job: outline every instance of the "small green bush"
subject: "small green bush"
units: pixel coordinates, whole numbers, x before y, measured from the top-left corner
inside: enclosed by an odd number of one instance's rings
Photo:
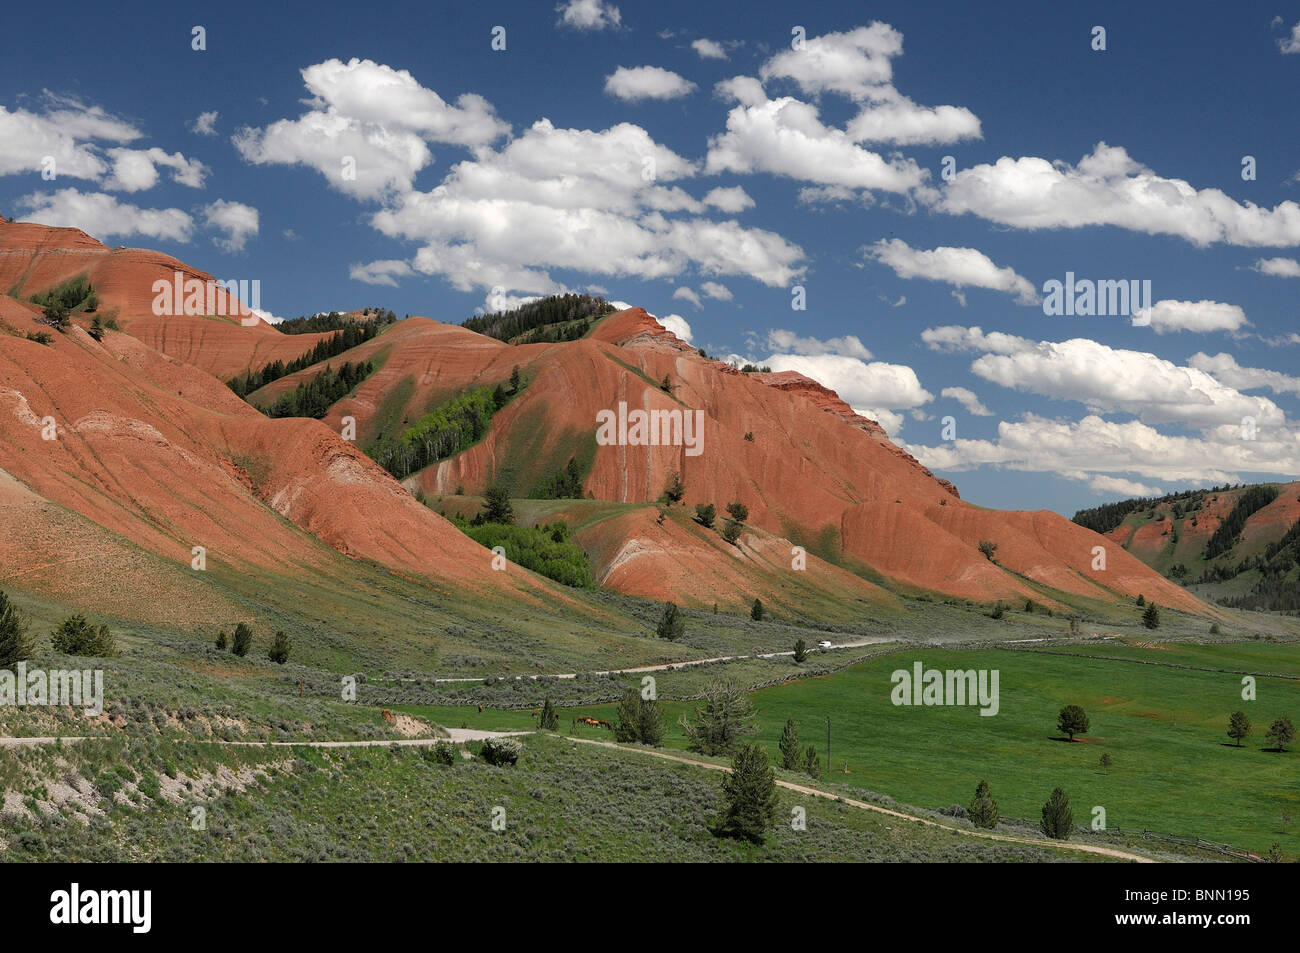
[[[495,766],[512,766],[516,764],[522,751],[522,746],[516,739],[508,738],[489,738],[482,743],[480,754],[484,761]]]
[[[268,652],[268,658],[272,661],[278,664],[284,664],[287,660],[292,647],[292,642],[283,630],[277,630],[272,646]]]
[[[96,657],[112,657],[117,654],[114,638],[106,625],[94,626],[80,613],[65,618],[51,634],[51,641],[55,652],[68,655]]]

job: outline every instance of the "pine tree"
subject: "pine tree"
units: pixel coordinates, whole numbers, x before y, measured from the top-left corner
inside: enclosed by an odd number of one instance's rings
[[[278,664],[284,664],[287,660],[292,647],[291,641],[283,630],[277,630],[273,642],[272,646],[268,652],[268,658],[272,661]]]
[[[981,828],[991,829],[996,827],[999,822],[999,812],[996,802],[991,795],[987,780],[981,780],[977,786],[974,799],[968,810],[968,816],[974,825]]]
[[[539,719],[539,727],[541,730],[552,731],[558,730],[559,722],[558,715],[549,695],[545,696]]]
[[[657,700],[643,698],[641,704],[637,722],[639,741],[643,745],[658,746],[662,745],[664,734],[663,716]]]
[[[727,754],[734,751],[741,738],[757,734],[756,711],[744,688],[733,682],[719,680],[709,683],[702,692],[702,704],[697,709],[695,722],[690,722],[683,715],[680,722],[688,741],[690,750],[709,755]]]
[[[797,664],[802,664],[807,658],[808,653],[807,644],[804,639],[800,638],[795,643],[793,651],[793,661]]]
[[[668,601],[665,606],[657,627],[657,634],[659,638],[675,641],[681,638],[684,634],[684,620],[676,604]]]
[[[1042,809],[1041,829],[1048,838],[1065,840],[1069,838],[1072,832],[1073,819],[1068,797],[1061,787],[1056,787]]]
[[[508,491],[501,486],[493,485],[486,490],[484,507],[480,514],[483,522],[496,524],[513,525],[515,517]]]
[[[227,647],[227,637],[225,632],[221,629],[215,641],[215,647],[219,650],[224,651]]]
[[[680,473],[675,471],[669,474],[665,487],[663,495],[664,500],[669,503],[680,503],[684,495],[685,486],[680,477]]]
[[[711,503],[707,504],[697,504],[695,508],[697,521],[706,528],[712,528],[716,518],[716,507]]]
[[[797,771],[801,768],[801,754],[797,726],[793,718],[789,718],[786,723],[779,742],[779,747],[782,757],[781,765],[783,769]]]
[[[640,741],[640,720],[642,699],[639,692],[630,687],[624,694],[618,705],[614,733],[615,740],[620,743],[636,743]]]
[[[1160,616],[1158,606],[1153,602],[1148,604],[1142,618],[1142,624],[1147,628],[1153,630],[1160,626]]]
[[[751,619],[755,621],[760,621],[763,619],[765,611],[760,599],[756,598],[751,607]]]
[[[245,623],[241,622],[235,627],[233,638],[232,652],[237,656],[242,657],[246,656],[251,648],[252,638],[252,631]]]
[[[624,743],[636,743],[653,746],[662,745],[664,734],[664,729],[662,712],[657,700],[644,698],[636,689],[629,689],[620,700],[617,715],[617,723],[614,728],[615,740]]]
[[[813,779],[818,779],[821,774],[821,769],[819,756],[815,746],[809,745],[806,750],[803,767],[804,772]]]
[[[28,634],[29,622],[4,592],[0,590],[0,669],[12,670],[18,662],[32,658],[34,654],[34,644]]]
[[[514,365],[509,380],[510,384],[511,394],[516,394],[520,389],[522,382],[520,371],[518,365]]]
[[[745,744],[736,753],[733,759],[731,772],[724,777],[722,785],[726,806],[724,814],[715,830],[716,834],[744,839],[756,844],[763,844],[766,829],[775,822],[778,802],[774,772],[763,749],[754,744]]]
[[[43,313],[43,317],[46,323],[60,331],[64,331],[67,325],[69,316],[69,309],[60,303],[55,302],[45,307]]]

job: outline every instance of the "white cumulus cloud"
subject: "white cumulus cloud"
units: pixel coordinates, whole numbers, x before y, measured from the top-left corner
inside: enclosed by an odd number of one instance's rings
[[[1254,269],[1262,274],[1277,277],[1300,277],[1300,261],[1282,257],[1275,257],[1268,259],[1260,259],[1255,262]]]
[[[53,192],[32,194],[20,199],[20,205],[30,210],[20,220],[59,227],[76,227],[98,238],[140,236],[186,243],[190,241],[194,226],[193,218],[186,212],[173,208],[144,208],[120,201],[108,193],[83,193],[74,188],[65,188]]]
[[[677,288],[672,295],[673,299],[685,300],[691,303],[698,309],[702,307],[702,303],[698,294],[692,289],[685,286]]]
[[[222,232],[225,237],[214,239],[214,244],[228,252],[237,252],[243,250],[248,240],[259,233],[259,213],[257,209],[242,203],[218,199],[204,208],[204,219],[207,226]]]
[[[353,279],[367,284],[394,287],[398,286],[397,278],[405,277],[415,274],[408,262],[398,259],[389,259],[353,264],[349,270],[349,277]]]
[[[992,416],[994,412],[985,407],[974,392],[964,387],[955,386],[942,388],[941,397],[957,400],[967,412],[975,416]]]
[[[428,142],[483,148],[510,131],[488,102],[476,94],[462,94],[454,106],[418,83],[409,72],[355,57],[346,64],[335,58],[301,70],[304,82],[313,98],[308,101],[309,110],[297,119],[282,119],[263,128],[242,127],[231,139],[244,160],[254,164],[302,164],[318,170],[333,186],[354,197],[377,198],[394,191],[410,191],[415,174],[433,160]]]
[[[215,124],[219,116],[219,112],[214,110],[202,112],[194,120],[187,124],[188,128],[196,134],[208,136],[216,134]]]
[[[1150,308],[1139,311],[1133,318],[1133,325],[1149,326],[1158,334],[1186,331],[1205,333],[1215,331],[1237,331],[1249,323],[1243,310],[1235,305],[1207,300],[1195,301],[1160,300]]]
[[[656,100],[669,100],[685,96],[696,90],[696,84],[669,70],[653,66],[619,67],[605,79],[605,92],[625,101]]]
[[[617,29],[621,24],[621,14],[618,7],[600,0],[568,0],[555,8],[560,15],[559,25],[582,31],[598,31],[606,29]]]
[[[987,256],[975,249],[941,246],[931,250],[915,249],[900,239],[878,241],[866,251],[868,256],[892,268],[899,277],[909,279],[918,277],[950,284],[959,289],[967,287],[983,288],[1012,294],[1020,304],[1030,305],[1038,303],[1040,299],[1033,284],[1009,267],[998,268]]]
[[[710,138],[705,170],[710,173],[731,172],[743,174],[763,172],[818,184],[901,193],[921,187],[929,175],[912,160],[898,157],[889,160],[856,144],[845,131],[822,124],[816,107],[790,97],[767,100],[758,87],[736,82],[720,85],[720,90],[742,100],[728,113],[725,132]]]
[[[727,60],[728,56],[722,44],[716,41],[704,38],[700,38],[691,43],[691,48],[703,59],[712,59]]]
[[[978,328],[949,327],[923,331],[922,340],[937,350],[968,350],[985,351],[970,366],[977,376],[1010,389],[1033,393],[1052,399],[1083,403],[1092,413],[1129,413],[1149,424],[1180,422],[1199,428],[1239,425],[1244,417],[1253,417],[1262,427],[1284,424],[1283,410],[1267,398],[1245,395],[1197,367],[1181,366],[1147,352],[1114,348],[1083,337],[1059,342],[1037,341],[1001,334],[986,335]]]
[[[685,342],[690,343],[693,336],[691,326],[682,316],[675,314],[670,314],[663,317],[656,317],[655,320],[663,327]]]
[[[741,186],[732,187],[716,187],[705,194],[702,200],[704,204],[717,208],[725,213],[736,214],[754,206],[755,202]]]
[[[1163,177],[1130,158],[1125,149],[1101,142],[1075,165],[1033,157],[1002,157],[992,164],[981,164],[961,170],[944,187],[933,194],[936,209],[956,216],[967,213],[1001,224],[1029,230],[1110,225],[1142,233],[1174,235],[1201,247],[1217,242],[1241,246],[1292,246],[1300,244],[1300,204],[1286,200],[1273,209],[1237,202],[1219,189],[1196,189],[1184,180]]]

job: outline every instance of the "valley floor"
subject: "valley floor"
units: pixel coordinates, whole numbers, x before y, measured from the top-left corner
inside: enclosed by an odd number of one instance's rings
[[[1028,643],[999,648],[939,649],[898,642],[812,655],[802,670],[789,658],[739,660],[655,673],[668,729],[663,750],[614,746],[606,730],[577,719],[617,720],[609,696],[642,684],[637,674],[460,686],[483,700],[469,704],[391,704],[392,723],[376,707],[271,693],[275,715],[232,693],[224,715],[138,702],[95,721],[93,736],[74,742],[82,716],[53,708],[21,727],[10,717],[10,734],[44,735],[0,746],[0,783],[4,790],[1,858],[8,860],[670,860],[873,861],[1228,860],[1231,856],[1194,847],[1219,843],[1262,856],[1276,843],[1283,856],[1296,856],[1295,831],[1285,820],[1300,798],[1291,752],[1270,751],[1261,736],[1272,717],[1300,710],[1300,648],[1264,641],[1201,643],[1113,640],[1092,644]],[[714,837],[724,759],[689,754],[676,720],[694,713],[700,688],[720,675],[750,685],[760,727],[756,740],[774,757],[785,720],[794,718],[805,742],[823,748],[827,717],[832,723],[830,770],[819,781],[780,771],[780,812],[764,847]],[[891,702],[892,674],[919,661],[925,668],[999,671],[1001,695],[997,717],[981,717],[975,707],[898,707]],[[1077,832],[1066,844],[1045,841],[1036,829],[1038,809],[1055,785],[1071,795]],[[1004,821],[992,835],[974,829],[961,810],[981,778],[989,781]],[[526,733],[518,766],[494,768],[472,754],[483,738],[500,731]],[[1055,713],[1068,702],[1084,706],[1092,725],[1073,745],[1055,737]],[[559,733],[537,732],[534,705],[555,692],[561,707]],[[1240,749],[1227,743],[1227,714],[1247,709],[1257,728]],[[431,744],[442,737],[460,746],[453,766],[434,763]],[[1258,701],[1241,701],[1244,674],[1254,677]],[[1105,811],[1106,832],[1088,831],[1099,807]],[[1149,829],[1188,843],[1144,837]],[[805,812],[806,828],[792,823],[797,808]],[[322,725],[335,737],[310,737]],[[492,827],[504,809],[504,830]]]

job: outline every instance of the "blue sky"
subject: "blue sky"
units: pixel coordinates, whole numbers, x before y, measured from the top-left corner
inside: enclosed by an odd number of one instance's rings
[[[591,290],[644,307],[712,353],[802,371],[828,384],[977,504],[1072,511],[1131,494],[1300,475],[1300,322],[1296,302],[1300,281],[1300,4],[1091,4],[1065,10],[1038,3],[817,4],[748,3],[741,12],[720,5],[567,0],[563,3],[448,4],[133,5],[131,13],[80,3],[9,11],[10,36],[58,38],[10,45],[0,86],[0,211],[21,219],[81,227],[107,243],[158,248],[224,278],[261,279],[263,309],[277,317],[370,305],[457,322],[484,307],[560,290]],[[1048,315],[1038,298],[1068,272],[1091,280],[1150,280],[1152,309],[1144,317]],[[206,50],[193,50],[193,27],[203,26]],[[505,50],[491,48],[496,26],[504,27]],[[791,309],[799,286],[807,309]]]

